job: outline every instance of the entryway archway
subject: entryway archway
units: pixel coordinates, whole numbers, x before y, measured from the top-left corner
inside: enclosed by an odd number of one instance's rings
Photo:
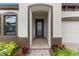
[[[29,9],[29,16],[28,14],[29,18],[29,26],[30,24],[29,28],[29,32],[30,44],[30,49],[32,47],[33,39],[35,38],[39,38],[36,40],[40,41],[38,39],[40,38],[41,43],[43,40],[41,40],[46,38],[47,42],[46,44],[48,44],[49,49],[51,46],[51,16],[52,18],[51,14],[52,16],[51,12],[52,14],[51,10],[52,12],[51,8],[52,10],[51,6],[50,6],[46,4],[35,4],[30,6],[29,7],[28,11]],[[43,43],[44,43],[44,42],[43,41]],[[41,44],[41,46],[42,46],[42,45]],[[39,47],[39,46],[38,45],[38,47]]]

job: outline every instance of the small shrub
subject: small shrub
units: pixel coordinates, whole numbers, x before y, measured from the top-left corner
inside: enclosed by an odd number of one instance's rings
[[[22,49],[22,53],[25,54],[28,52],[29,48],[27,47],[23,47]]]
[[[54,48],[52,51],[51,56],[79,56],[79,50],[78,52],[72,49],[65,48],[59,49],[61,48]]]
[[[12,41],[8,43],[2,42],[0,40],[0,56],[8,56],[12,55],[13,50],[17,47],[16,43],[13,41]]]

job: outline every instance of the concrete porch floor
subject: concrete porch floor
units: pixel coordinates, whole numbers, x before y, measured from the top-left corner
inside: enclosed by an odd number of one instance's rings
[[[30,50],[28,54],[26,55],[29,56],[50,56],[50,54],[49,49],[50,49],[48,44],[48,40],[45,38],[34,38],[32,42],[32,45]]]
[[[32,42],[32,46],[30,47],[33,49],[37,49],[35,48],[39,49],[43,48],[44,49],[48,49],[49,48],[48,41],[46,38],[34,38]]]

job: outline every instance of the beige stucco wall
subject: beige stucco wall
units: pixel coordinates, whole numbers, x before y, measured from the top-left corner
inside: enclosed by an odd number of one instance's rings
[[[17,10],[0,10],[0,13],[3,14],[7,12],[13,12],[17,14],[18,14],[19,11]]]
[[[28,5],[29,4],[21,3],[20,2],[19,7],[18,20],[19,18],[18,25],[18,36],[21,37],[27,37],[28,35],[28,7],[27,9]]]
[[[62,32],[61,24],[62,26],[61,19],[61,12],[62,14],[61,8],[62,8],[61,4],[54,4],[53,7],[53,17],[52,15],[53,19],[53,37],[61,37],[61,30]]]
[[[79,11],[63,11],[62,14],[62,18],[74,17],[79,17]]]
[[[32,5],[32,4],[27,4],[27,3],[21,3],[19,4],[19,16],[18,19],[20,20],[18,21],[18,35],[19,37],[28,37],[28,6]],[[53,20],[53,37],[61,37],[61,4],[59,3],[48,4],[48,5],[51,5],[53,7],[53,10],[52,11],[53,11],[53,15],[52,15],[53,18],[52,20]],[[33,4],[35,4],[33,3]]]

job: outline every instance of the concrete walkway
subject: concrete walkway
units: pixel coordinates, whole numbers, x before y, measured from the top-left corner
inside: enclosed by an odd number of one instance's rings
[[[26,55],[29,56],[50,56],[50,54],[49,50],[38,49],[40,50],[36,49],[38,50],[31,50],[29,54]]]
[[[43,38],[35,38],[34,40],[33,38],[31,49],[29,52],[30,53],[26,55],[28,56],[50,56],[49,47],[47,39]]]

